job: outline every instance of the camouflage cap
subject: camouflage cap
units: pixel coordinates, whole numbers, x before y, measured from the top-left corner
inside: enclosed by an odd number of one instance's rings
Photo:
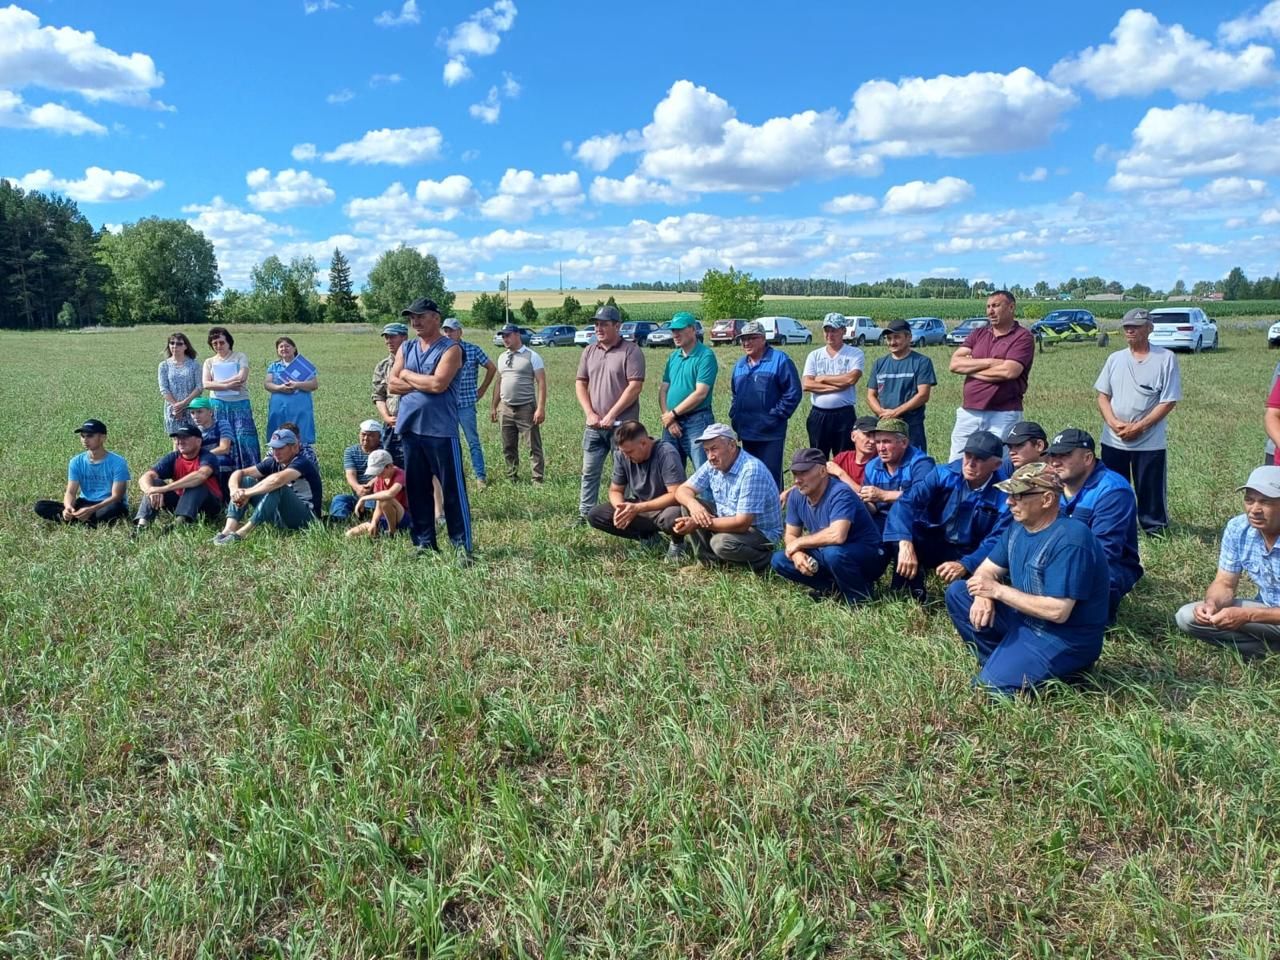
[[[899,418],[883,418],[878,421],[875,428],[875,433],[889,433],[898,434],[904,437],[909,437],[909,429],[907,423],[903,420]]]
[[[1038,462],[1021,466],[1006,480],[994,484],[999,490],[1011,494],[1019,494],[1037,491],[1048,491],[1058,493],[1062,491],[1062,482],[1058,475],[1046,463]]]

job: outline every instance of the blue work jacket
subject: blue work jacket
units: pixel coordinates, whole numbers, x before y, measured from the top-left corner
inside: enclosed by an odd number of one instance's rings
[[[980,489],[972,489],[963,476],[961,459],[936,467],[924,480],[914,483],[889,510],[884,531],[885,542],[941,537],[962,552],[959,562],[972,574],[987,556],[1011,521],[1005,494],[994,486],[1009,475],[1003,467],[999,468]]]

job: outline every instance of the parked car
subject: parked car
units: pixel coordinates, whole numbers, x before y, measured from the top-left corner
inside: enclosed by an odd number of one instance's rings
[[[723,319],[715,321],[711,330],[710,341],[713,346],[725,344],[738,345],[742,326],[748,321],[743,319],[733,318],[731,319]]]
[[[544,328],[533,335],[530,341],[530,345],[550,347],[563,345],[574,346],[577,330],[571,325],[551,325]]]
[[[591,324],[577,330],[574,339],[574,344],[584,348],[595,343],[596,341],[594,324]]]
[[[946,343],[957,346],[962,345],[969,335],[979,329],[990,325],[987,317],[970,317],[963,321],[946,335]]]
[[[945,342],[946,332],[945,325],[941,319],[936,317],[917,317],[907,321],[911,329],[911,346],[941,345]],[[887,344],[887,334],[882,334],[881,342]]]
[[[658,324],[648,321],[628,321],[621,324],[620,333],[622,339],[631,341],[642,347],[646,344],[649,335],[658,328]]]
[[[1270,326],[1268,333],[1268,346],[1272,348],[1280,347],[1280,322]]]
[[[1196,353],[1204,349],[1216,349],[1219,344],[1219,334],[1216,321],[1206,315],[1201,308],[1157,308],[1150,311],[1153,328],[1149,343],[1171,349],[1183,349]]]
[[[803,344],[812,344],[813,336],[811,331],[794,318],[781,316],[759,317],[756,322],[762,324],[765,330],[766,341],[772,345],[777,346],[794,343]]]
[[[1051,344],[1061,342],[1072,342],[1097,339],[1098,333],[1097,324],[1093,314],[1087,310],[1065,309],[1050,312],[1042,319],[1031,324],[1029,329],[1038,340],[1045,344]]]
[[[519,327],[522,345],[530,346],[535,333],[529,327]],[[501,333],[495,333],[493,339],[494,346],[501,347],[504,345]]]
[[[662,324],[648,336],[646,344],[650,348],[663,347],[674,347],[674,338],[669,321]],[[703,341],[703,329],[700,322],[694,321],[698,343]]]
[[[861,346],[866,343],[876,343],[881,339],[882,331],[870,317],[862,316],[845,317],[848,324],[843,338],[845,342]]]

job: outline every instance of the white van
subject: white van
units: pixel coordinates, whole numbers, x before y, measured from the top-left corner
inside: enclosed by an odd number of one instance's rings
[[[808,329],[793,318],[782,316],[758,317],[757,321],[765,328],[766,341],[770,344],[775,346],[787,344],[811,344],[814,336]]]

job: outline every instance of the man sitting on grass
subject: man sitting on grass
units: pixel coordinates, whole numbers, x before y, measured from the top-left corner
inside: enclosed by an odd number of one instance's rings
[[[344,477],[350,492],[334,495],[329,508],[329,520],[334,523],[344,523],[360,511],[359,500],[372,491],[372,483],[366,481],[365,473],[370,455],[382,447],[382,426],[377,420],[367,419],[360,424],[356,443],[346,447],[343,456]]]
[[[218,483],[216,458],[201,449],[202,431],[194,425],[178,426],[170,436],[175,440],[177,449],[165,455],[140,477],[139,483],[142,499],[137,512],[136,527],[141,530],[152,524],[157,513],[163,510],[174,513],[176,522],[183,524],[194,523],[200,516],[214,520],[222,510],[222,492]]]
[[[683,537],[674,533],[674,525],[682,513],[675,494],[686,478],[681,454],[674,444],[664,441],[655,441],[639,421],[628,420],[614,429],[613,442],[621,455],[614,460],[607,504],[596,504],[587,515],[588,525],[599,531],[654,546],[661,545],[663,533],[673,537],[666,559],[677,562],[684,554]]]
[[[1032,464],[1019,468],[1012,477],[996,485],[1005,492],[1013,520],[994,549],[967,581],[954,581],[946,591],[947,610],[958,633],[976,655],[981,668],[976,683],[994,692],[1007,695],[1038,686],[1050,680],[1068,678],[1090,667],[1100,656],[1108,614],[1109,563],[1100,543],[1082,522],[1059,515],[1062,484],[1057,474],[1045,464]]]
[[[405,491],[405,474],[403,469],[395,465],[390,452],[382,449],[376,449],[368,455],[364,477],[370,480],[370,490],[356,501],[354,513],[358,516],[362,509],[370,509],[373,513],[368,521],[356,524],[347,531],[346,536],[351,537],[361,536],[376,537],[381,531],[393,536],[397,530],[409,527],[408,503]]]
[[[1262,466],[1252,471],[1246,484],[1242,485],[1244,512],[1229,520],[1223,532],[1217,574],[1200,602],[1186,604],[1176,612],[1175,623],[1182,632],[1206,642],[1235,649],[1243,658],[1249,659],[1280,651],[1280,550],[1275,549],[1280,535],[1280,466]],[[1255,599],[1242,600],[1235,597],[1242,573],[1246,573],[1259,590]]]
[[[778,488],[765,464],[739,446],[732,430],[725,424],[711,424],[694,440],[702,444],[708,460],[677,490],[676,495],[686,515],[676,520],[673,529],[675,534],[689,537],[697,563],[681,568],[681,574],[697,573],[700,564],[724,563],[743,564],[760,574],[768,571],[774,547],[782,534]],[[701,499],[710,493],[712,502]]]
[[[829,475],[825,452],[816,448],[806,448],[795,452],[790,465],[796,488],[787,499],[783,549],[774,552],[771,561],[773,571],[788,580],[810,587],[810,596],[814,601],[837,595],[850,605],[869,599],[874,584],[884,570],[885,562],[879,532],[868,511],[851,487]]]
[[[127,487],[129,479],[128,465],[123,457],[106,449],[107,427],[101,420],[89,419],[74,431],[80,436],[83,451],[72,458],[68,466],[68,479],[62,501],[38,500],[33,509],[42,518],[51,522],[76,523],[91,527],[128,518]]]
[[[281,429],[273,433],[268,444],[271,455],[254,466],[234,471],[230,480],[230,502],[225,529],[213,538],[215,545],[226,546],[243,540],[256,525],[271,524],[286,530],[300,529],[318,518],[317,494],[320,488],[319,475],[313,463],[300,456],[301,445],[296,434],[291,430]]]

